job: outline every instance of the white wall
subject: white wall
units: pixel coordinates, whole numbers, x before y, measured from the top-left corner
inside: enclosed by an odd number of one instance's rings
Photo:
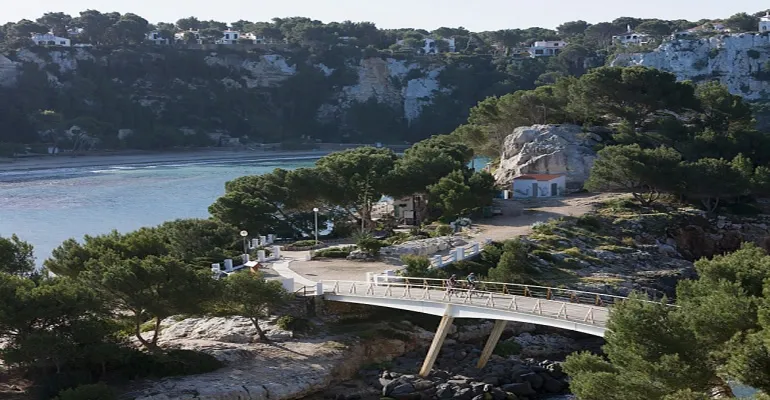
[[[537,197],[551,197],[551,187],[552,183],[556,183],[558,186],[557,196],[562,196],[566,188],[566,176],[561,176],[547,181],[525,180],[518,179],[513,181],[513,198],[524,198],[535,197],[532,190],[534,183],[537,183],[539,192]]]

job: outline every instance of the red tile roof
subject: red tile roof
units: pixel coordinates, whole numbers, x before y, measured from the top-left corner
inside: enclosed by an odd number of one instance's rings
[[[515,177],[514,176],[514,180],[527,180],[548,181],[563,176],[563,174],[526,174],[528,175],[523,175]]]

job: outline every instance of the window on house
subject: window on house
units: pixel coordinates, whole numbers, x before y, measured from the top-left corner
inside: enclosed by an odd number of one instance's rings
[[[60,41],[60,45],[65,45],[66,42],[64,41]]]
[[[225,34],[225,39],[230,39],[230,34]]]

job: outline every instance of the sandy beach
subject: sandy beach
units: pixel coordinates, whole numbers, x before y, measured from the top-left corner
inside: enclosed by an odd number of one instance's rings
[[[333,151],[330,150],[296,151],[240,150],[226,149],[206,149],[190,151],[170,152],[138,152],[129,154],[123,153],[110,153],[87,155],[73,155],[59,154],[59,155],[12,158],[0,159],[0,172],[48,169],[110,166],[129,165],[148,165],[164,163],[213,161],[222,160],[270,160],[288,158],[321,157]]]

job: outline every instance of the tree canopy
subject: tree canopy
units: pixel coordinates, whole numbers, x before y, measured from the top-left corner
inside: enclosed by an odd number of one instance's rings
[[[733,254],[695,262],[698,279],[681,281],[677,288],[677,307],[658,303],[645,302],[638,298],[615,306],[609,322],[604,349],[607,359],[585,353],[569,356],[565,368],[572,378],[571,389],[581,400],[604,399],[657,399],[704,398],[715,389],[732,394],[725,382],[731,379],[769,393],[770,349],[767,345],[770,331],[767,319],[770,269],[770,256],[756,246],[748,244]],[[687,397],[676,397],[683,393],[688,393]]]

